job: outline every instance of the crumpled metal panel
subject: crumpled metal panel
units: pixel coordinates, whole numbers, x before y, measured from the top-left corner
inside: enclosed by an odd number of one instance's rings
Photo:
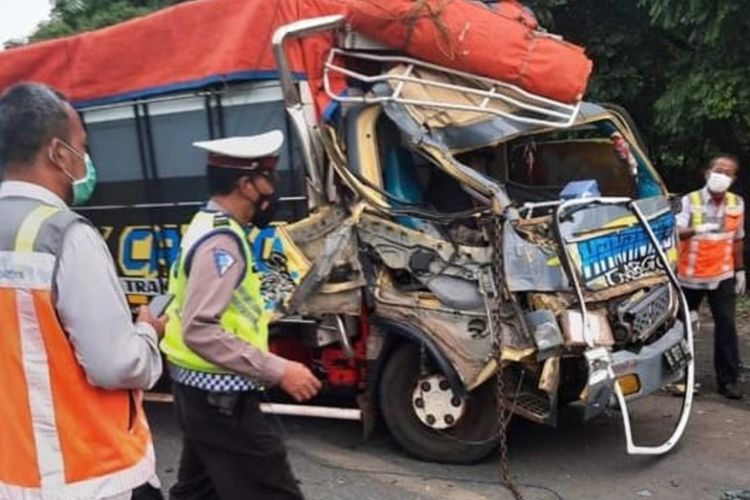
[[[405,293],[396,289],[386,280],[381,279],[376,296],[376,312],[380,316],[416,326],[436,342],[455,368],[464,384],[470,387],[488,363],[492,353],[492,339],[485,314],[481,313],[454,310],[443,308],[437,300],[429,294],[415,292]]]
[[[354,227],[355,221],[341,210],[330,207],[323,207],[320,211],[297,223],[285,226],[286,232],[313,264],[292,295],[288,306],[290,311],[317,316],[323,314],[359,314],[361,305],[361,288],[365,283],[361,270]],[[334,277],[334,269],[346,270]]]
[[[580,281],[592,292],[636,281],[666,275],[659,263],[656,250],[652,245],[645,230],[637,221],[632,211],[624,205],[592,205],[570,208],[561,218],[560,231]],[[665,253],[672,258],[676,257],[675,224],[668,201],[661,197],[638,200],[639,208],[644,212]]]
[[[332,314],[338,314],[354,316],[361,314],[362,308],[362,292],[359,287],[358,289],[350,290],[334,293],[318,293],[308,296],[306,300],[297,306],[297,313],[307,316],[319,317],[323,315]]]
[[[488,248],[453,245],[448,242],[405,227],[387,220],[364,214],[357,228],[360,241],[372,247],[388,268],[408,271],[438,298],[445,307],[459,310],[484,311],[484,299],[479,289],[478,277],[481,267],[489,262],[490,254]]]
[[[499,117],[492,117],[478,120],[473,116],[478,114],[459,110],[440,110],[439,126],[423,126],[426,121],[435,122],[435,117],[426,116],[430,113],[434,114],[434,110],[389,101],[382,105],[388,115],[411,139],[414,144],[428,143],[445,151],[464,151],[494,145],[520,135],[528,135],[543,132],[546,128],[538,124],[530,124]],[[595,104],[583,102],[576,123],[585,123],[597,117],[601,118],[609,114],[607,110]],[[382,96],[390,95],[393,91],[387,83],[375,84],[372,90],[375,95]],[[466,96],[455,90],[455,101],[466,101]]]
[[[503,253],[504,270],[508,288],[511,292],[542,291],[550,292],[565,291],[569,289],[569,285],[561,267],[556,253],[536,244],[528,242],[517,233],[510,221],[506,221],[504,226],[503,243]]]

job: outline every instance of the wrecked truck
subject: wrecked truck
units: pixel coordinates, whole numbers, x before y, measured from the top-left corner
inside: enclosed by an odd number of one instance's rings
[[[318,346],[339,345],[350,363],[364,363],[358,393],[359,406],[366,421],[378,410],[395,439],[410,453],[425,460],[468,463],[482,458],[498,443],[498,422],[506,412],[542,424],[554,425],[561,405],[578,402],[588,419],[614,407],[622,416],[627,451],[632,454],[662,454],[678,442],[689,419],[693,385],[692,329],[687,308],[673,271],[676,260],[675,208],[628,115],[618,108],[583,102],[567,104],[539,97],[507,84],[393,54],[342,27],[341,19],[335,17],[302,21],[278,30],[274,39],[279,68],[285,68],[284,40],[338,28],[342,46],[333,49],[326,62],[324,84],[339,72],[348,79],[346,93],[328,93],[338,106],[333,117],[321,124],[305,122],[291,74],[281,74],[286,106],[304,150],[313,213],[300,221],[276,227],[260,237],[296,262],[304,262],[296,280],[287,273],[288,291],[268,306],[316,322]],[[659,446],[635,444],[627,405],[676,382],[686,383],[681,414],[671,435]],[[278,268],[261,266],[274,288],[280,281]]]
[[[78,209],[98,227],[110,249],[124,290],[134,308],[164,291],[188,221],[205,200],[204,157],[190,145],[193,141],[282,129],[286,137],[277,168],[280,201],[279,224],[250,235],[270,319],[272,351],[307,364],[324,383],[323,393],[308,405],[295,405],[275,394],[261,407],[268,412],[361,420],[367,432],[380,416],[402,448],[421,459],[457,463],[479,461],[501,441],[507,414],[553,426],[563,404],[581,404],[588,419],[615,408],[622,416],[627,452],[659,455],[673,448],[684,433],[690,413],[694,373],[691,323],[672,270],[676,255],[674,207],[629,117],[616,107],[556,99],[508,83],[420,59],[362,36],[339,15],[289,22],[325,2],[266,1],[210,0],[185,3],[120,25],[72,37],[14,49],[0,53],[0,89],[22,80],[45,81],[65,91],[81,114],[88,133],[90,154],[101,167],[100,182],[91,204]],[[672,433],[657,447],[634,442],[628,406],[672,383],[686,383],[681,412]],[[524,17],[523,39],[551,43],[549,34],[535,32]],[[459,20],[468,7],[459,1],[446,3]],[[273,19],[266,38],[258,35],[258,19]],[[320,67],[321,74],[305,73],[303,61]],[[165,30],[163,26],[192,26],[189,30]],[[296,49],[312,40],[302,55]]]

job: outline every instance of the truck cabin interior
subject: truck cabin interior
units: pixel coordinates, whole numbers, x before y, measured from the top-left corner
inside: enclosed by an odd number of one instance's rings
[[[518,207],[528,203],[559,201],[563,189],[572,181],[595,181],[601,196],[643,198],[643,189],[639,185],[646,175],[635,175],[628,162],[619,156],[610,132],[611,123],[595,123],[533,135],[517,137],[506,142],[455,154],[455,160],[503,186],[511,199]],[[457,179],[447,173],[411,144],[395,123],[376,105],[360,105],[348,110],[345,120],[348,165],[351,170],[387,193],[393,206],[418,206],[443,214],[458,214],[482,208],[482,202]],[[399,216],[396,221],[409,228],[425,231],[429,234],[439,234],[433,226],[415,217]],[[644,180],[652,185],[657,182],[652,176]]]
[[[363,81],[353,94],[369,96],[360,103],[343,107],[339,137],[345,141],[349,169],[385,194],[392,208],[417,206],[449,216],[489,206],[488,193],[501,190],[514,205],[555,202],[561,199],[563,190],[573,181],[585,181],[595,186],[590,196],[645,198],[665,194],[663,185],[629,130],[626,117],[604,107],[584,102],[569,116],[569,124],[556,123],[523,107],[522,97],[511,95],[506,99],[494,99],[495,95],[510,91],[486,81],[437,71],[396,65],[380,68],[385,79],[374,84]],[[398,216],[397,221],[407,227],[435,235],[435,228],[414,217]],[[474,189],[458,171],[474,173]],[[405,71],[410,71],[410,80],[399,79]],[[559,109],[551,109],[550,114],[560,115]],[[486,189],[479,191],[476,178]],[[458,168],[443,168],[449,163]],[[529,107],[538,109],[537,102]]]

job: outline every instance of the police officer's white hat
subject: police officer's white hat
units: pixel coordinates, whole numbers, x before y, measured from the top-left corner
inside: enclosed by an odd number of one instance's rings
[[[232,137],[214,140],[193,142],[193,146],[206,151],[213,155],[249,160],[258,160],[266,158],[279,156],[278,155],[284,140],[283,133],[279,130],[274,130],[269,132],[252,136],[244,136]]]

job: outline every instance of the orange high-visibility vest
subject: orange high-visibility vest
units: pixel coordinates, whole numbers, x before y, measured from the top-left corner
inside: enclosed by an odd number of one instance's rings
[[[720,281],[731,278],[734,274],[734,244],[737,234],[741,229],[743,210],[738,197],[733,193],[726,193],[724,219],[719,232],[695,235],[680,242],[680,254],[678,266],[678,275],[681,281],[687,284],[696,284]],[[691,204],[691,214],[690,227],[696,227],[704,222],[704,213],[705,209],[700,190],[688,194]]]
[[[55,310],[52,292],[57,254],[50,252],[50,245],[39,245],[38,240],[52,241],[63,231],[53,221],[77,216],[61,209],[21,199],[22,212],[18,212],[19,200],[0,199],[0,211],[17,210],[18,227],[14,242],[7,236],[0,243],[0,500],[87,500],[111,496],[126,492],[147,482],[154,474],[154,456],[150,433],[142,408],[140,392],[125,390],[104,390],[90,384],[60,323]],[[61,293],[76,293],[73,289]]]

